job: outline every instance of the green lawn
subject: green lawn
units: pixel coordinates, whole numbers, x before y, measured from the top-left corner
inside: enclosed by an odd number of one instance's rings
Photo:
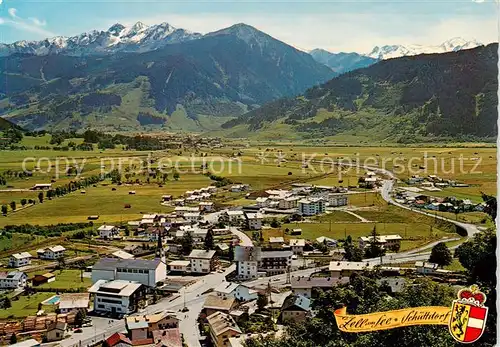
[[[19,296],[17,300],[11,300],[12,308],[0,310],[0,319],[17,318],[23,318],[30,315],[35,315],[38,310],[38,304],[51,297],[56,294],[52,292],[45,292],[41,293],[36,293],[32,295],[28,296]]]
[[[43,284],[35,288],[50,288],[55,290],[58,289],[73,289],[78,288],[83,289],[80,291],[86,291],[92,284],[91,278],[85,278],[81,279],[80,270],[54,270],[53,272],[56,276],[56,280],[52,282]],[[46,271],[36,271],[38,272],[28,274],[31,277],[38,274],[43,274],[48,272]]]
[[[339,222],[360,222],[359,218],[356,217],[348,213],[341,211],[333,211],[317,217],[313,220],[323,223],[328,222],[336,223]]]

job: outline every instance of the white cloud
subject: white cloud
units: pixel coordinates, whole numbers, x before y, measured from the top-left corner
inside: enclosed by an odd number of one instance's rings
[[[484,0],[472,0],[472,2],[478,3],[482,3],[486,1]]]
[[[9,8],[8,11],[9,15],[13,18],[16,18],[17,17],[16,12],[17,14],[17,9],[13,8]]]
[[[31,21],[36,25],[39,26],[46,26],[47,22],[45,20],[41,20],[35,17],[29,17],[31,18],[27,18]]]
[[[0,6],[3,2],[3,0],[0,0]]]
[[[134,20],[123,20],[119,22],[125,25],[133,24],[138,20],[150,25],[166,21],[176,27],[204,33],[214,31],[241,22],[251,25],[264,32],[297,48],[305,51],[317,48],[322,48],[335,52],[343,51],[370,52],[374,46],[392,44],[411,44],[438,45],[451,38],[460,36],[466,39],[475,39],[486,44],[497,40],[497,21],[494,15],[488,18],[470,15],[459,15],[449,19],[429,18],[424,15],[397,15],[393,13],[383,14],[355,13],[343,13],[295,16],[279,15],[260,15],[233,13],[223,14],[199,13],[194,15],[169,14],[147,18],[134,18]],[[107,23],[111,26],[117,20]]]
[[[29,21],[27,21],[17,15],[17,10],[14,8],[9,8],[8,13],[11,18],[4,18],[0,17],[0,25],[7,25],[15,28],[19,30],[30,32],[36,34],[41,38],[52,37],[56,35],[52,32],[43,28],[46,24],[46,20],[40,20],[36,18],[29,18]]]

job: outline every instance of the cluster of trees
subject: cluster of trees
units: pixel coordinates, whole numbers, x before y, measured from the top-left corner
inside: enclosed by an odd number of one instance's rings
[[[142,135],[130,136],[118,134],[114,135],[108,134],[93,130],[86,130],[83,134],[84,143],[91,144],[97,144],[100,149],[113,148],[117,145],[123,145],[126,150],[161,150],[170,148],[170,146],[167,142],[155,137]]]
[[[63,196],[75,191],[81,189],[88,187],[106,179],[112,178],[112,181],[117,179],[117,177],[121,177],[116,169],[110,172],[103,175],[94,175],[80,180],[74,181],[69,182],[69,183],[54,189],[50,189],[46,191],[45,197],[50,200],[53,198]],[[39,202],[43,203],[44,199],[44,195],[41,191],[38,195]]]
[[[233,182],[231,179],[225,177],[219,176],[212,174],[209,172],[208,171],[205,175],[211,179],[211,180],[216,182],[213,184],[217,187],[223,187],[234,183]]]
[[[4,227],[1,231],[4,233],[9,234],[18,233],[36,235],[49,237],[53,237],[60,236],[66,232],[89,228],[93,226],[92,221],[87,223],[61,223],[53,225],[33,225],[29,224],[15,225],[8,225]]]

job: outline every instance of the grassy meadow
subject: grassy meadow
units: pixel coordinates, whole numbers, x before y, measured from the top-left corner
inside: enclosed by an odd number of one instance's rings
[[[245,141],[228,141],[223,148],[186,149],[155,151],[128,151],[118,146],[114,149],[86,151],[56,151],[52,149],[35,150],[33,146],[50,146],[50,135],[39,137],[24,137],[21,144],[32,149],[12,151],[6,150],[0,152],[0,174],[6,176],[7,184],[0,187],[0,205],[9,205],[12,201],[16,202],[17,210],[12,212],[9,206],[7,216],[0,216],[0,227],[16,224],[47,224],[86,222],[89,215],[100,215],[96,223],[117,223],[139,219],[143,213],[170,212],[173,208],[160,205],[161,196],[168,194],[178,197],[186,191],[214,184],[203,172],[202,166],[206,164],[205,170],[239,183],[249,183],[254,191],[290,188],[293,183],[304,183],[333,186],[354,186],[367,170],[347,167],[340,169],[331,163],[338,161],[384,167],[395,172],[401,180],[416,174],[423,176],[433,174],[467,183],[469,187],[444,189],[438,192],[421,192],[429,195],[468,198],[476,202],[481,201],[480,192],[496,194],[496,148],[479,144],[460,144],[444,146],[378,147],[305,145],[301,143],[278,143],[258,144]],[[376,226],[379,233],[404,235],[403,248],[410,247],[441,238],[455,235],[453,230],[429,217],[387,205],[376,192],[357,189],[358,193],[349,195],[348,206],[357,216],[341,211],[335,211],[305,223],[282,225],[281,230],[267,229],[266,236],[283,233],[284,228],[303,228],[303,238],[312,239],[322,235],[338,239],[348,235],[355,237],[366,235]],[[38,183],[52,183],[53,187],[63,186],[76,178],[66,175],[67,168],[75,165],[82,177],[88,177],[118,167],[118,163],[129,170],[123,172],[122,182],[140,180],[139,184],[112,184],[108,179],[86,188],[84,193],[78,191],[38,203],[38,193],[28,189]],[[254,203],[244,197],[245,193],[234,193],[222,190],[214,197],[217,203],[236,206]],[[165,183],[159,178],[148,180],[142,165],[149,159],[156,166],[171,168]],[[14,239],[0,239],[0,250],[10,249],[24,242],[35,242],[27,235]],[[468,213],[449,217],[480,224],[486,215],[480,213]],[[20,177],[6,173],[23,171],[23,163],[32,173],[32,177]],[[21,199],[33,199],[37,203],[21,208]],[[173,180],[173,164],[179,163],[176,169],[180,174],[179,180]],[[63,146],[71,141],[78,143],[83,139],[67,139]],[[358,216],[370,222],[363,224]],[[305,168],[303,162],[309,162]]]

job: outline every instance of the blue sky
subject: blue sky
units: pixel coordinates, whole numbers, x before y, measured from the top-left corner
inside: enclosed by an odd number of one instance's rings
[[[117,22],[127,25],[140,21],[149,24],[167,22],[174,26],[205,33],[242,22],[252,25],[300,49],[307,50],[319,47],[333,51],[346,51],[369,52],[375,45],[396,44],[414,44],[437,45],[448,39],[459,36],[468,39],[474,38],[483,43],[498,41],[497,5],[493,0],[457,1],[437,0],[413,1],[396,0],[376,1],[369,0],[319,1],[274,1],[270,2],[256,1],[176,1],[160,0],[152,1],[44,0],[0,0],[0,42],[8,43],[20,40],[36,40],[58,35],[69,36],[94,29],[105,30]]]

